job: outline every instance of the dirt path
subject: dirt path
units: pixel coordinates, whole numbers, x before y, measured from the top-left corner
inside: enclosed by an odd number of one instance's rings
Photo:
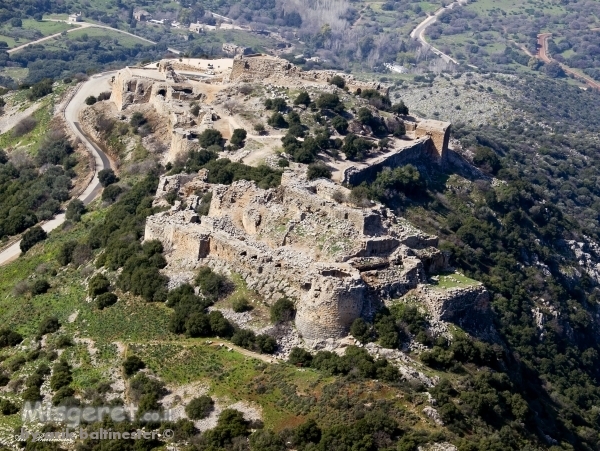
[[[552,35],[552,33],[542,33],[538,35],[538,58],[546,63],[555,62],[548,53],[548,40]],[[594,80],[575,71],[569,67],[561,63],[557,62],[563,70],[567,73],[572,75],[576,78],[593,88],[600,90],[600,84]]]

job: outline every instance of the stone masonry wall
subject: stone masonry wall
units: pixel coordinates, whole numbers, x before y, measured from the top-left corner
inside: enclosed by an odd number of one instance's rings
[[[416,141],[411,147],[400,149],[396,152],[389,155],[381,161],[362,168],[351,166],[344,171],[342,182],[353,186],[359,185],[363,182],[370,182],[374,180],[379,172],[386,168],[394,168],[411,163],[423,162],[423,155],[429,154],[432,143],[430,137],[424,137],[423,139]]]

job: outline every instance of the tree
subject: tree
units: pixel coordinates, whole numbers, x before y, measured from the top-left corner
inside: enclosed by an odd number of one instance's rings
[[[234,129],[230,142],[233,145],[237,147],[242,147],[244,140],[246,139],[247,133],[245,129]]]
[[[361,318],[357,318],[352,324],[350,330],[351,335],[362,343],[368,342],[371,335],[371,331],[369,325]]]
[[[22,20],[19,18],[15,17],[10,20],[11,27],[18,27],[16,28],[22,27]]]
[[[294,347],[291,351],[288,358],[289,363],[298,366],[309,367],[313,359],[312,354],[304,349],[298,347]]]
[[[482,146],[478,146],[475,151],[473,158],[473,162],[476,166],[481,168],[491,173],[495,174],[501,167],[501,163],[495,152],[491,149],[487,147]]]
[[[198,420],[203,419],[209,416],[214,409],[214,402],[211,397],[204,395],[199,397],[193,398],[185,408],[186,415],[193,420]]]
[[[51,287],[49,283],[46,279],[39,279],[34,282],[34,283],[31,288],[31,292],[33,296],[46,293]]]
[[[186,321],[185,326],[186,332],[189,337],[203,337],[210,336],[212,331],[211,330],[209,317],[204,313],[200,312],[196,312],[191,314]]]
[[[52,86],[53,82],[52,79],[46,78],[35,84],[30,88],[28,95],[29,100],[36,100],[45,96],[53,92]]]
[[[275,128],[287,128],[289,124],[287,122],[282,114],[278,112],[274,112],[267,122],[268,124],[269,125]]]
[[[341,89],[345,87],[346,83],[344,78],[339,75],[335,75],[330,79],[329,83],[334,85]]]
[[[102,196],[102,200],[110,202],[114,202],[117,198],[123,191],[123,190],[120,186],[116,185],[113,184],[106,187],[103,191]]]
[[[249,438],[250,447],[251,451],[284,451],[287,449],[283,440],[279,435],[274,432],[270,430],[263,429],[255,431]]]
[[[194,282],[199,288],[201,293],[208,299],[213,302],[217,300],[221,295],[225,294],[227,287],[227,278],[220,274],[214,272],[210,267],[205,266],[200,268]]]
[[[273,99],[266,99],[265,102],[265,108],[268,110],[273,110],[277,112],[283,112],[287,111],[288,107],[286,102],[285,99],[281,98],[275,98]]]
[[[98,178],[103,187],[106,187],[119,181],[118,177],[117,177],[112,169],[108,168],[102,170],[98,172]]]
[[[96,303],[97,307],[99,310],[103,310],[105,308],[115,304],[118,300],[118,297],[113,293],[108,292],[106,293],[100,294],[96,299]]]
[[[331,124],[334,129],[339,133],[344,135],[347,131],[349,125],[346,119],[341,116],[337,115],[331,120]]]
[[[240,313],[252,310],[252,306],[248,301],[246,297],[236,297],[232,302],[232,308],[234,312],[239,313]]]
[[[57,317],[51,316],[53,317],[46,317],[40,324],[38,328],[38,335],[42,336],[49,333],[53,333],[59,330],[61,325]]]
[[[39,226],[35,226],[31,228],[24,234],[20,244],[20,249],[24,254],[36,244],[43,241],[47,238],[47,233]]]
[[[88,292],[91,297],[94,298],[99,295],[108,292],[110,287],[110,283],[108,279],[102,274],[97,274],[91,278],[88,285]]]
[[[350,134],[345,137],[343,147],[342,145],[342,150],[346,155],[349,160],[359,161],[365,158],[367,152],[373,147],[372,143],[368,141],[353,134]]]
[[[221,132],[217,130],[213,129],[205,129],[198,137],[199,143],[202,148],[207,148],[213,145],[217,145],[217,146],[221,147],[221,143],[223,139]]]
[[[398,115],[407,115],[409,114],[409,110],[407,106],[405,105],[403,101],[398,102],[400,103],[393,104],[390,111]]]
[[[86,212],[85,206],[82,201],[78,199],[74,199],[68,204],[65,216],[67,220],[75,222],[79,222],[81,220],[81,216]]]
[[[146,367],[145,363],[138,357],[134,355],[126,357],[123,363],[123,369],[126,376],[132,376],[140,370]]]
[[[279,299],[271,306],[270,311],[270,316],[271,322],[275,323],[279,323],[286,322],[293,320],[295,313],[295,306],[292,300],[286,297],[284,297]]]
[[[318,178],[331,178],[332,173],[328,166],[323,163],[314,163],[309,165],[307,171],[307,176],[308,180],[314,180]]]
[[[137,112],[133,113],[130,119],[130,125],[135,128],[137,128],[143,125],[147,122],[147,120],[141,112]]]
[[[11,347],[16,345],[22,342],[23,338],[20,334],[9,329],[0,329],[0,348]]]
[[[317,98],[316,103],[317,107],[323,109],[328,109],[332,110],[336,112],[341,112],[344,108],[337,94],[323,93]]]
[[[294,101],[294,105],[303,105],[307,106],[311,103],[311,99],[309,94],[305,91],[301,91],[298,95]]]
[[[371,112],[368,108],[362,107],[358,110],[358,112],[357,117],[358,121],[362,123],[364,125],[369,125],[374,120],[373,116]]]
[[[86,105],[90,106],[91,105],[95,104],[97,102],[97,98],[94,96],[88,96],[85,100]]]

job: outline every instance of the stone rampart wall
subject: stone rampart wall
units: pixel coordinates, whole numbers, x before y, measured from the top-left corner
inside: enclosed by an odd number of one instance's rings
[[[354,186],[358,185],[364,182],[370,182],[374,180],[379,172],[386,168],[394,168],[411,163],[421,163],[423,160],[423,156],[430,152],[431,140],[428,136],[416,142],[410,147],[401,149],[396,152],[389,155],[381,161],[363,168],[359,168],[352,166],[346,169],[344,173],[342,182]]]

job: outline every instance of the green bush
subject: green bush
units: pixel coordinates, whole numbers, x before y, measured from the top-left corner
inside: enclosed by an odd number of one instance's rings
[[[103,310],[105,308],[113,305],[118,301],[118,297],[113,293],[107,292],[108,293],[103,293],[96,297],[96,305],[99,310]]]
[[[142,369],[146,367],[145,363],[138,357],[134,355],[126,357],[123,363],[123,368],[125,375],[129,377],[133,375]]]
[[[405,105],[403,101],[401,101],[396,104],[392,105],[391,109],[391,113],[392,112],[399,115],[407,115],[409,114],[409,110],[407,106]]]
[[[19,412],[20,411],[19,407],[8,400],[6,399],[1,399],[0,402],[0,412],[4,415],[13,415]]]
[[[311,103],[311,99],[309,94],[305,91],[301,91],[298,95],[294,101],[294,105],[303,105],[307,106]]]
[[[324,93],[319,96],[316,101],[316,106],[321,109],[328,109],[338,113],[344,112],[344,106],[341,102],[337,94]]]
[[[235,146],[240,147],[241,147],[243,143],[247,136],[247,134],[246,130],[242,129],[235,129],[230,140],[230,143]]]
[[[79,222],[81,220],[81,216],[86,212],[85,206],[82,201],[78,199],[74,199],[68,204],[65,216],[67,220],[75,222]]]
[[[0,348],[10,347],[15,346],[22,342],[23,338],[20,334],[16,332],[9,329],[0,329]]]
[[[221,133],[217,130],[213,129],[205,129],[198,137],[198,141],[201,147],[207,148],[213,145],[216,145],[222,148],[222,142],[223,138]]]
[[[346,85],[345,79],[337,74],[330,79],[329,83],[334,85],[341,89],[345,87]]]
[[[35,281],[31,287],[31,292],[33,296],[34,296],[46,293],[51,287],[49,283],[46,279],[39,279]]]
[[[348,159],[355,161],[360,161],[364,159],[367,155],[368,151],[374,147],[371,142],[363,138],[361,138],[353,134],[348,134],[344,139],[342,149]]]
[[[298,347],[293,347],[289,355],[288,360],[291,364],[298,366],[309,367],[312,361],[313,357],[311,353],[303,349]]]
[[[186,415],[193,420],[198,420],[203,419],[209,416],[214,409],[214,402],[210,396],[203,395],[192,399],[185,408]]]
[[[265,102],[265,108],[268,110],[273,110],[277,112],[285,112],[288,108],[286,101],[282,98],[276,98],[274,99],[266,99]]]
[[[278,323],[292,321],[294,318],[296,310],[293,301],[286,297],[284,297],[279,299],[271,306],[270,311],[270,320],[274,323]]]
[[[99,295],[108,292],[110,287],[110,283],[106,276],[100,273],[93,276],[90,280],[88,284],[88,293],[90,297],[94,298]]]
[[[274,112],[269,118],[267,122],[268,124],[269,125],[275,128],[281,129],[283,128],[287,128],[289,125],[282,114],[278,112]]]
[[[112,169],[108,168],[109,169],[104,169],[98,172],[98,178],[100,182],[103,187],[106,187],[119,181],[118,177],[117,177]]]
[[[370,339],[372,334],[371,329],[367,323],[361,318],[357,318],[352,324],[350,330],[351,335],[362,343],[367,343]]]
[[[349,125],[346,119],[341,116],[337,115],[331,119],[331,124],[334,129],[339,133],[341,134],[345,134],[347,132]]]
[[[94,96],[88,96],[85,100],[86,105],[92,105],[96,103],[97,102],[97,98]]]
[[[35,226],[31,228],[24,234],[20,243],[20,249],[24,254],[36,244],[43,241],[47,238],[47,233],[39,226]]]
[[[123,191],[123,190],[120,186],[116,185],[113,184],[108,186],[103,190],[102,195],[102,200],[110,202],[115,202],[118,197]]]
[[[59,330],[61,326],[59,321],[57,317],[51,316],[53,317],[46,317],[40,324],[38,328],[38,336],[42,336],[46,334],[53,333]]]
[[[227,293],[228,285],[228,281],[226,277],[213,271],[210,267],[205,266],[200,268],[194,282],[199,288],[201,293],[209,300],[213,302],[215,301]]]
[[[239,313],[240,313],[252,310],[252,305],[251,305],[246,297],[236,297],[232,302],[232,308],[234,312]]]
[[[331,178],[332,173],[328,166],[323,163],[308,164],[307,175],[307,180],[314,180],[320,178],[327,178],[327,179]]]
[[[134,112],[131,117],[130,120],[130,125],[135,128],[137,128],[143,125],[147,122],[147,120],[142,113],[138,112]]]
[[[52,375],[50,379],[50,386],[52,390],[56,391],[60,389],[69,385],[73,380],[72,376],[71,367],[66,360],[61,360],[54,365]]]

